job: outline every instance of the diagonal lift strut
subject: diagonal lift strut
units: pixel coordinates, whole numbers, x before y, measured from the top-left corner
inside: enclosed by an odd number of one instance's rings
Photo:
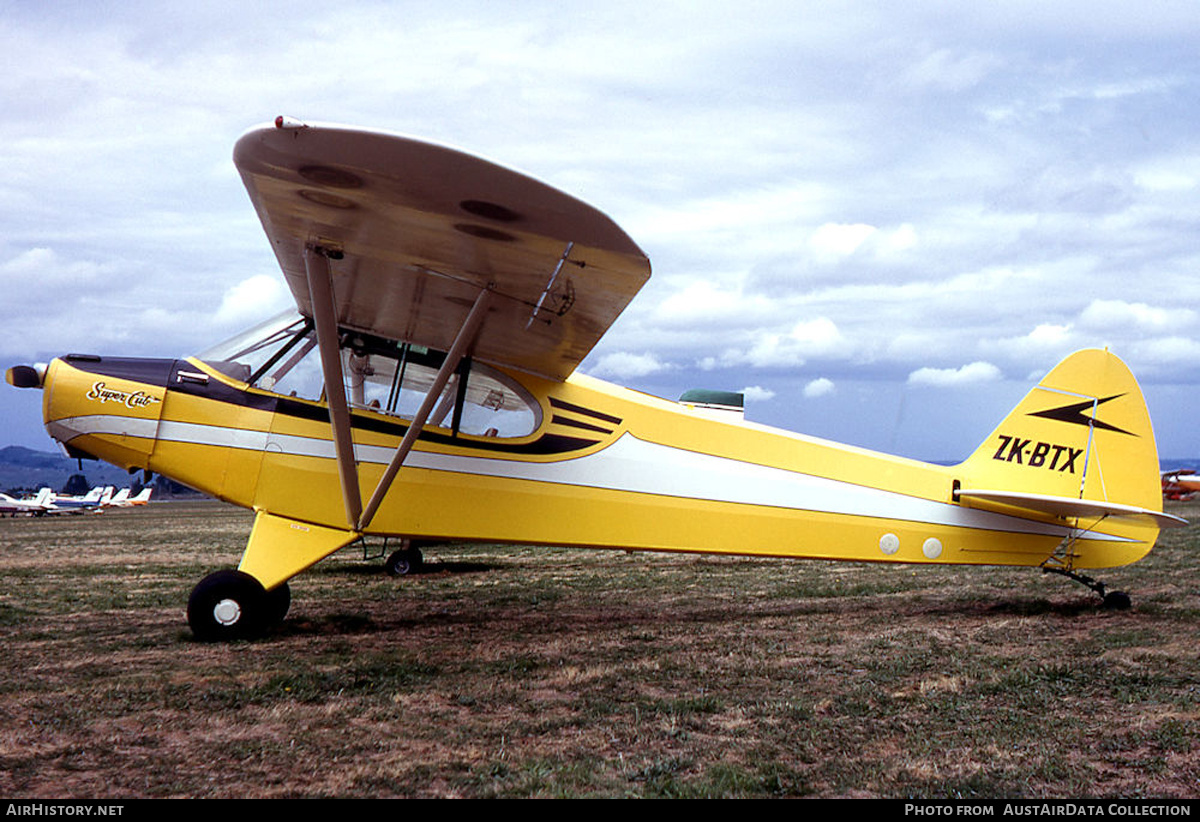
[[[360,532],[368,527],[418,438],[444,388],[474,344],[482,325],[494,293],[491,284],[480,291],[419,408],[365,507],[363,507],[353,443],[351,417],[345,391],[339,344],[330,259],[340,259],[340,252],[317,245],[309,245],[305,251],[306,270],[329,411],[336,457],[348,525]]]
[[[485,317],[494,292],[490,286],[479,293],[466,319],[460,329],[421,405],[411,422],[407,431],[373,493],[357,524],[357,530],[362,531],[368,527],[389,489],[397,473],[415,444],[428,418],[447,383],[474,343]]]

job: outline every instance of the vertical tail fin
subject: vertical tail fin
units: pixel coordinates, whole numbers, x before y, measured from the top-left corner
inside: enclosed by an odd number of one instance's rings
[[[1077,521],[1078,527],[1091,529],[1104,520],[1121,520],[1122,524],[1103,529],[1121,531],[1123,539],[1144,547],[1093,556],[1094,566],[1132,562],[1150,550],[1161,526],[1182,523],[1180,519],[1162,514],[1161,482],[1153,429],[1141,390],[1124,362],[1105,350],[1084,350],[1068,356],[1038,383],[961,467],[960,499],[969,506],[1007,506]]]

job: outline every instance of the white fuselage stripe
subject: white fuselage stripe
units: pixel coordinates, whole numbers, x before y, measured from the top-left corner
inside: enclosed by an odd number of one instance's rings
[[[790,470],[700,453],[646,441],[626,433],[609,447],[586,455],[549,462],[525,462],[506,458],[447,455],[413,450],[404,465],[421,469],[698,500],[764,506],[850,516],[887,519],[953,527],[1065,537],[1079,534],[1075,529],[903,494]],[[334,460],[334,448],[331,440],[195,423],[143,420],[104,414],[60,420],[54,425],[73,435],[119,433],[138,437],[138,423],[145,424],[147,437],[165,441],[272,452]],[[358,463],[388,464],[394,448],[357,444],[354,453]],[[1119,537],[1090,531],[1088,538],[1125,541]]]

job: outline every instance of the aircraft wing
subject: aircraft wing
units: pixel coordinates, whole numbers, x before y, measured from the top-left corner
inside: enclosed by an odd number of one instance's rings
[[[1187,526],[1188,522],[1182,518],[1162,512],[1140,507],[1103,501],[1006,491],[975,489],[962,489],[957,492],[957,498],[966,504],[985,508],[990,503],[1020,508],[1039,513],[1063,517],[1112,517],[1151,520],[1159,528]]]
[[[235,145],[234,159],[302,314],[313,316],[306,270],[305,247],[317,246],[330,251],[334,307],[339,325],[444,351],[449,349],[480,291],[491,287],[494,296],[471,353],[475,358],[557,379],[570,375],[649,277],[649,262],[644,253],[612,220],[587,204],[527,176],[458,150],[385,133],[280,120],[246,132]]]

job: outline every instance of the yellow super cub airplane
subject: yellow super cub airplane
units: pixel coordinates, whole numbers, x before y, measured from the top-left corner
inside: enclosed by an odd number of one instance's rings
[[[1079,351],[1054,368],[964,463],[949,468],[883,455],[744,422],[737,415],[646,396],[575,373],[576,367],[649,277],[649,260],[605,214],[538,181],[460,151],[383,133],[279,120],[241,136],[233,155],[299,310],[197,356],[183,360],[67,355],[45,366],[9,368],[12,385],[43,388],[46,429],[71,452],[157,472],[257,513],[239,569],[218,570],[198,583],[188,601],[188,621],[199,639],[255,636],[283,618],[290,604],[289,578],[363,536],[466,540],[867,561],[1037,566],[1081,580],[1105,597],[1104,585],[1076,572],[1134,562],[1150,551],[1162,526],[1183,522],[1163,513],[1155,441],[1140,389],[1123,363],[1104,350]],[[390,559],[396,568],[413,567],[421,556],[413,548]],[[1110,591],[1108,604],[1127,606],[1128,596]]]

